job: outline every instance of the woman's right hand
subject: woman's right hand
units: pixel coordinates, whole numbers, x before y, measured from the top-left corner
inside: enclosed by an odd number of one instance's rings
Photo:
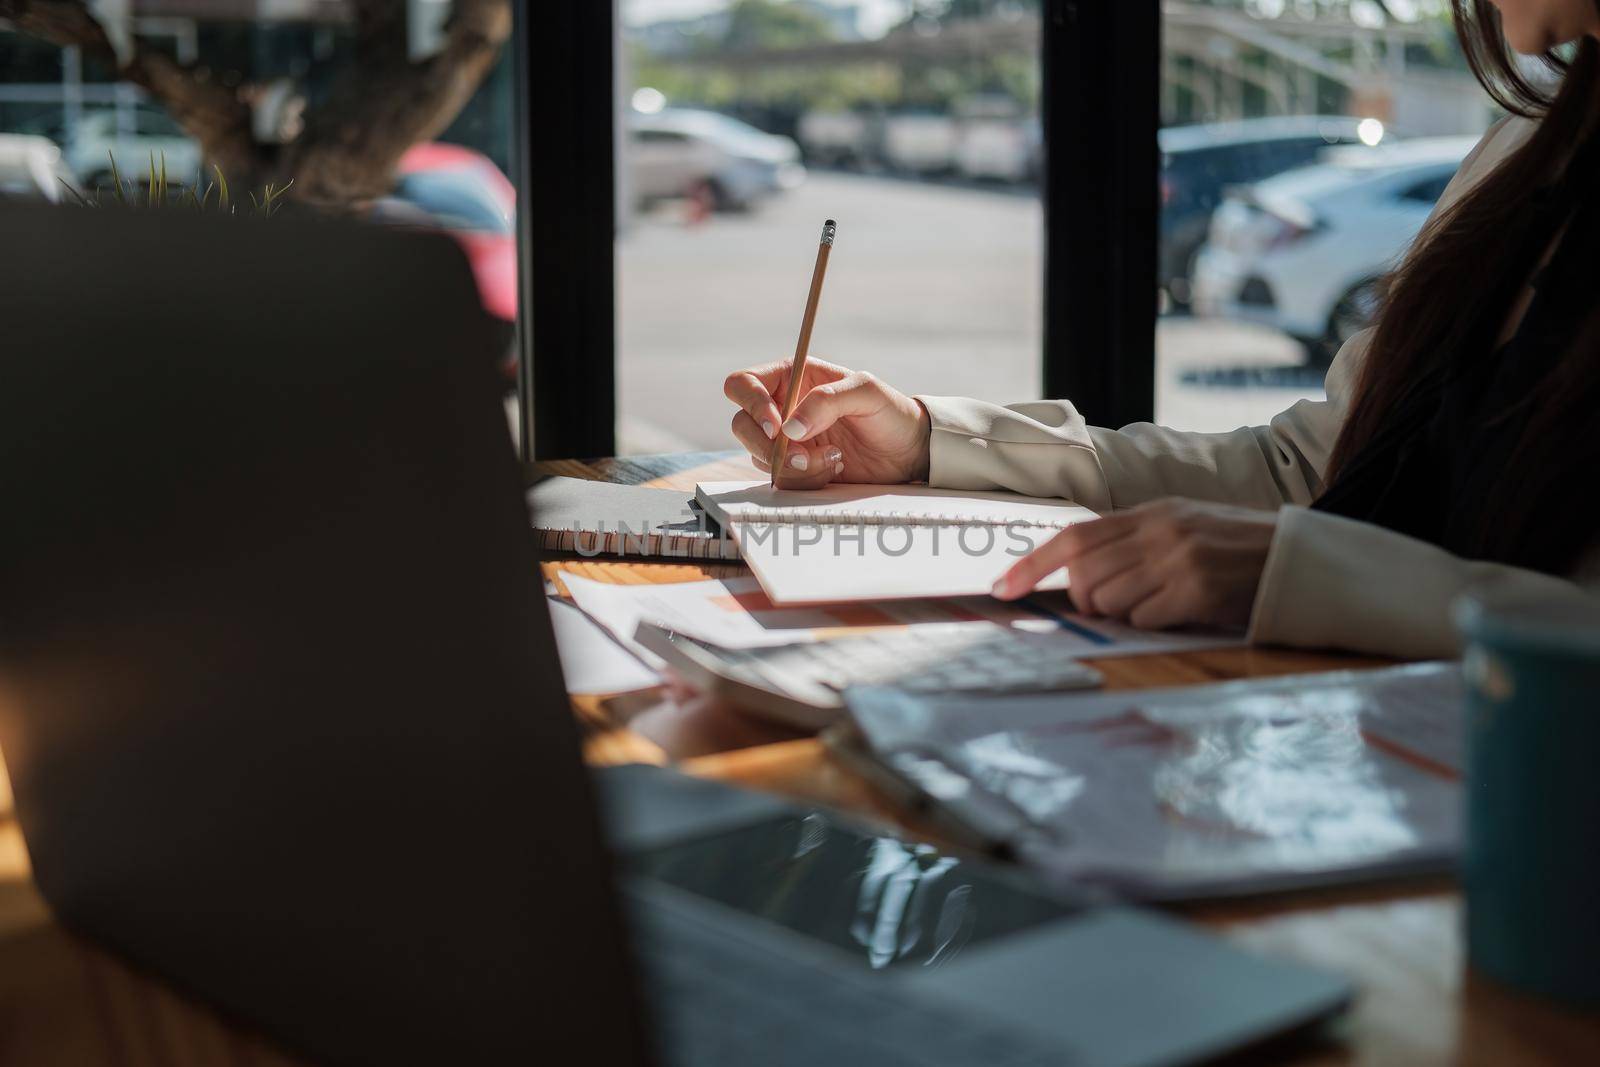
[[[815,358],[807,361],[799,400],[790,420],[781,424],[780,406],[787,393],[792,361],[785,360],[737,372],[725,379],[725,395],[741,408],[732,421],[732,431],[761,471],[769,471],[768,460],[775,435],[781,431],[789,439],[784,470],[778,473],[777,484],[783,488],[818,488],[833,481],[886,484],[925,480],[928,475],[931,425],[924,405],[863,372],[856,372]]]

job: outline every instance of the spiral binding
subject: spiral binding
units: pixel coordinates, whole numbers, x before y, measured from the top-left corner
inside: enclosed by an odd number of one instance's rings
[[[739,555],[737,542],[730,538],[689,534],[634,533],[624,534],[616,531],[565,529],[546,529],[538,531],[542,550],[593,556],[600,555],[651,558],[720,559],[737,559]]]

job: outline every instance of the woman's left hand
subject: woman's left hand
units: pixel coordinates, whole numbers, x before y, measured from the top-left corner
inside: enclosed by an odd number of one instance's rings
[[[1025,595],[1050,573],[1065,567],[1070,575],[1069,597],[1080,612],[1124,620],[1139,628],[1160,629],[1189,624],[1247,626],[1276,525],[1275,512],[1173,498],[1160,500],[1068,528],[1017,562],[996,584],[993,595],[1008,601]]]

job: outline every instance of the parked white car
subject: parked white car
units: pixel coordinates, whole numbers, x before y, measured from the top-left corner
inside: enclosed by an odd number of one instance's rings
[[[942,113],[907,112],[891,115],[885,120],[883,148],[884,161],[892,170],[914,174],[939,174],[951,172],[956,164],[960,133],[957,119]]]
[[[168,181],[193,184],[200,177],[203,159],[201,147],[166,112],[154,106],[142,104],[129,108],[117,109],[96,110],[85,115],[66,149],[67,162],[83,187],[91,192],[98,186],[110,187],[112,180],[111,159],[113,155],[124,180],[142,183],[147,178],[152,157],[159,168],[164,157]]]
[[[1017,183],[1035,180],[1042,153],[1041,126],[1037,116],[1030,116],[1014,97],[1001,93],[975,93],[957,102],[953,110],[957,121],[957,140],[954,162],[955,173],[968,179]]]
[[[1019,183],[1037,180],[1042,167],[1043,149],[1039,118],[1025,114],[1019,104],[1007,96],[976,96],[957,106],[955,113],[812,110],[801,115],[796,133],[809,161],[817,165],[872,170],[887,169],[911,175],[955,175],[974,180]]]
[[[881,153],[883,117],[857,111],[812,110],[803,114],[798,122],[797,135],[808,159],[818,165],[862,168],[877,161]]]
[[[1039,119],[979,117],[965,119],[961,125],[956,156],[956,171],[965,178],[1016,183],[1032,181],[1038,179],[1042,154],[1042,140]]]
[[[633,195],[641,204],[696,194],[703,189],[708,192],[718,210],[745,210],[771,195],[798,186],[806,177],[798,146],[791,138],[769,134],[729,116],[710,111],[672,108],[649,114],[633,114],[629,124],[628,163]]]
[[[46,137],[33,135],[0,134],[0,199],[7,198],[34,200],[56,203],[72,198],[69,190],[76,191],[76,185],[58,146]]]
[[[1321,162],[1230,191],[1214,214],[1207,241],[1196,258],[1193,307],[1196,313],[1252,321],[1275,327],[1305,342],[1313,359],[1327,359],[1347,338],[1370,323],[1376,304],[1377,284],[1410,246],[1476,137],[1414,139],[1372,148],[1358,146],[1330,149]]]

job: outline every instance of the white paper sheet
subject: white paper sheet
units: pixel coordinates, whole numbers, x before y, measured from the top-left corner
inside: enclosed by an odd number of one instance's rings
[[[718,482],[698,485],[696,497],[738,543],[741,554],[774,604],[793,605],[986,595],[1001,575],[1063,527],[1096,518],[1093,511],[1067,502],[991,492],[966,492],[918,486],[834,485],[814,491],[777,490],[762,482]],[[1059,570],[1039,584],[1042,590],[1065,589],[1068,576]]]
[[[696,488],[696,500],[719,522],[771,521],[826,522],[942,521],[952,523],[987,523],[1003,527],[1012,521],[1063,526],[1097,517],[1091,510],[1061,499],[1030,497],[1007,492],[945,489],[921,485],[881,485],[837,483],[815,490],[789,490],[773,488],[767,481],[701,482]]]
[[[996,581],[1021,558],[1051,538],[1057,530],[1031,527],[878,525],[874,526],[761,524],[742,523],[732,528],[740,553],[774,603],[785,605],[825,604],[947,597],[986,597]],[[1067,573],[1058,569],[1039,583],[1039,590],[1064,590],[1067,586]]]
[[[650,688],[661,683],[658,673],[616,642],[608,633],[572,604],[552,598],[547,600],[567,691],[571,694],[611,694]]]

